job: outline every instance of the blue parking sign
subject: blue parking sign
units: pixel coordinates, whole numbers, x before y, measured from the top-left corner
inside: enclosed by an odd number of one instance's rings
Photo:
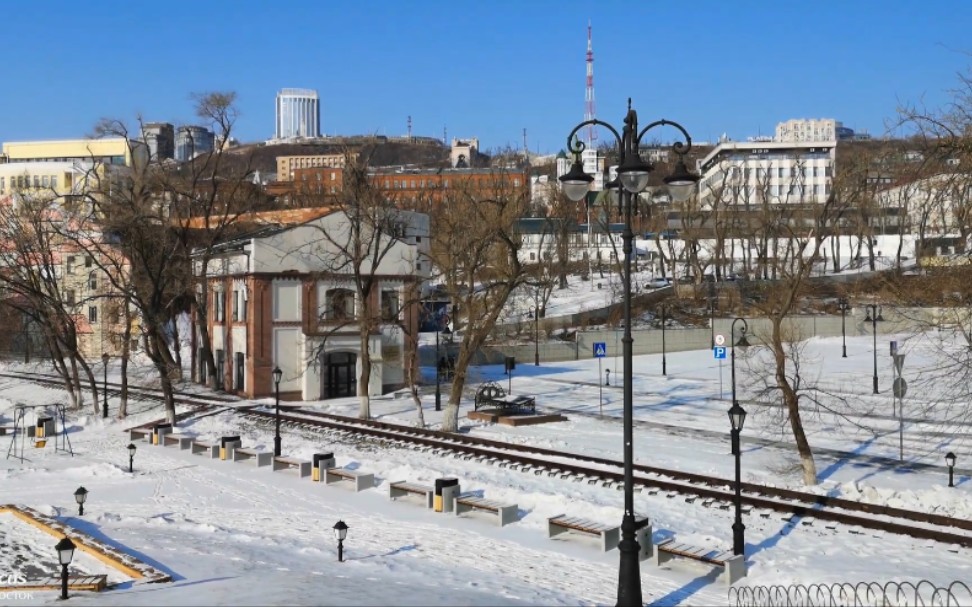
[[[714,359],[727,359],[727,348],[724,346],[714,346],[713,349]]]
[[[606,357],[606,342],[594,342],[593,347],[593,356],[596,358],[601,358]]]

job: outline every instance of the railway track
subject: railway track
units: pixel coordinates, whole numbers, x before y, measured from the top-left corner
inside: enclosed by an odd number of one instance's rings
[[[559,477],[563,479],[615,488],[623,487],[623,465],[620,461],[555,450],[372,420],[366,420],[290,407],[280,414],[282,425],[314,431],[324,430],[379,439],[404,447],[469,459],[526,473]],[[743,482],[741,486],[743,509],[748,514],[757,513],[765,519],[775,511],[791,522],[794,517],[824,521],[828,529],[837,530],[837,525],[857,527],[972,548],[972,521],[946,516]],[[636,464],[633,468],[635,486],[648,495],[682,496],[690,504],[701,499],[701,505],[728,509],[733,502],[732,481],[719,477]],[[218,414],[226,409],[219,404],[239,403],[239,399],[224,397],[202,397],[178,394],[176,403],[192,406],[192,410],[178,414],[178,419]],[[29,381],[60,388],[64,385],[59,377],[3,373],[0,377]],[[234,408],[240,416],[260,422],[273,422],[275,414],[255,407]],[[129,386],[132,397],[162,400],[161,389]]]
[[[326,430],[386,440],[391,443],[441,454],[450,453],[457,457],[472,459],[522,472],[531,472],[610,487],[620,487],[623,483],[623,469],[620,461],[554,450],[377,421],[363,420],[314,411],[293,410],[280,413],[281,424],[314,431]],[[972,548],[972,521],[968,520],[743,482],[741,486],[743,503],[751,513],[759,510],[765,519],[769,512],[880,531]],[[664,492],[667,497],[684,496],[689,503],[701,499],[702,505],[728,508],[733,500],[732,481],[717,477],[636,464],[634,468],[634,484],[650,496]],[[267,423],[274,421],[274,413],[257,409],[248,409],[239,413],[244,417]]]

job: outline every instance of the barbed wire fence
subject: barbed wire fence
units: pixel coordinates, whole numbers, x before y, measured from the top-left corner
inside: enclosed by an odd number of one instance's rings
[[[795,585],[742,586],[729,589],[728,602],[730,606],[741,607],[898,607],[908,606],[925,607],[945,607],[972,606],[972,588],[964,582],[956,581],[947,586],[938,586],[927,580],[916,582],[890,582],[883,584],[872,582]]]

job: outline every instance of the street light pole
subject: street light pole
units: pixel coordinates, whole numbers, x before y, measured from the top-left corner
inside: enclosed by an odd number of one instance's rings
[[[617,606],[642,606],[639,553],[640,549],[636,535],[638,527],[634,514],[633,481],[633,339],[631,331],[632,304],[631,283],[632,256],[634,235],[632,228],[632,210],[636,202],[635,196],[647,187],[652,166],[640,159],[639,148],[642,137],[648,130],[658,126],[669,125],[678,129],[685,136],[685,143],[677,142],[673,147],[678,159],[674,172],[664,180],[675,200],[679,202],[689,199],[700,177],[689,173],[683,157],[691,148],[691,138],[681,125],[667,120],[658,120],[639,131],[636,111],[631,108],[630,98],[622,135],[611,125],[598,119],[585,120],[576,126],[567,137],[568,147],[576,158],[568,173],[560,177],[564,192],[571,200],[578,202],[585,198],[593,177],[584,172],[580,157],[586,146],[575,138],[576,133],[588,125],[603,126],[614,134],[619,147],[619,161],[617,185],[619,210],[623,212],[624,224],[622,235],[624,259],[622,276],[624,329],[622,341],[623,359],[623,445],[624,467],[624,513],[621,526],[621,539],[618,547],[620,555]]]
[[[666,311],[667,306],[664,304],[661,305],[662,315],[662,372],[663,376],[667,376],[666,346],[666,326],[667,322]]]
[[[535,327],[535,366],[540,366],[539,351],[539,325],[538,327],[539,319],[539,307],[537,306],[534,313]]]
[[[731,424],[732,451],[735,461],[735,475],[734,500],[735,518],[732,526],[733,532],[734,555],[743,555],[745,550],[745,526],[742,521],[741,502],[741,455],[740,436],[746,415],[745,410],[739,405],[736,394],[735,355],[736,344],[745,349],[749,344],[746,336],[748,329],[748,322],[742,318],[735,318],[731,326],[731,370],[732,392],[732,406],[729,412]],[[736,342],[736,325],[741,321],[740,338]]]
[[[103,404],[102,408],[103,418],[108,418],[107,386],[107,365],[109,361],[109,356],[107,353],[103,353],[102,357],[103,363]]]
[[[274,449],[275,456],[281,456],[280,417],[280,393],[279,388],[282,377],[282,370],[276,366],[272,372],[273,380],[275,384],[275,426]]]
[[[846,298],[840,298],[838,302],[838,306],[841,312],[842,320],[842,351],[843,349],[842,357],[847,358],[846,341],[845,316],[849,308],[849,304]]]
[[[873,342],[873,394],[879,394],[878,385],[877,355],[876,340],[877,334],[876,330],[877,322],[884,319],[879,317],[879,306],[875,304],[868,304],[864,307],[869,308],[869,317],[865,318],[865,321],[870,320],[872,324]]]
[[[440,345],[439,328],[440,327],[436,326],[436,352],[435,356],[436,360],[436,381],[435,404],[435,411],[441,411],[441,376],[442,368],[439,349]]]

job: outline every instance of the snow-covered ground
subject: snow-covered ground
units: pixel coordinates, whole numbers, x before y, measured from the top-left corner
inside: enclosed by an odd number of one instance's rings
[[[471,604],[599,605],[615,603],[618,552],[601,553],[594,540],[570,535],[547,539],[546,518],[563,513],[608,522],[621,521],[622,491],[401,449],[378,448],[374,443],[306,432],[285,432],[284,452],[304,459],[324,450],[335,452],[337,463],[376,473],[378,487],[360,493],[268,471],[141,443],[129,475],[124,428],[161,417],[157,403],[133,403],[134,414],[122,422],[73,412],[68,423],[75,457],[28,447],[29,462],[6,459],[0,470],[0,501],[24,504],[57,517],[172,574],[175,583],[149,586],[123,581],[118,589],[102,595],[72,597],[73,602],[102,605],[297,604]],[[972,458],[968,425],[951,425],[954,435],[943,433],[943,424],[905,423],[905,458],[936,467],[902,468],[870,457],[897,458],[897,422],[888,418],[870,420],[849,414],[844,421],[822,413],[806,420],[812,446],[835,450],[818,453],[819,492],[972,519],[968,463]],[[928,579],[940,584],[972,579],[972,551],[889,534],[837,532],[773,518],[750,517],[745,521],[749,575],[744,584],[767,584]],[[636,462],[731,477],[728,434],[729,367],[704,350],[669,354],[669,377],[660,377],[658,356],[636,357],[633,378]],[[564,411],[569,422],[521,427],[476,424],[464,418],[471,404],[462,407],[463,424],[475,435],[620,459],[622,391],[615,376],[610,387],[599,386],[596,360],[517,366],[511,392],[534,394],[541,409]],[[741,397],[751,412],[744,435],[744,479],[800,488],[795,455],[768,406],[748,402],[756,353],[736,361]],[[848,339],[849,358],[839,358],[840,339],[812,339],[805,354],[831,389],[865,412],[874,409],[887,417],[891,408],[889,361],[881,360],[882,394],[871,395],[871,341],[864,337]],[[501,529],[483,515],[453,516],[423,509],[414,500],[389,501],[387,483],[400,480],[430,483],[441,476],[458,476],[464,492],[480,490],[486,498],[518,504],[520,520]],[[636,510],[652,517],[655,541],[674,535],[690,543],[730,547],[732,513],[658,495],[636,494]],[[683,562],[661,569],[642,563],[643,596],[649,604],[722,604],[727,590],[709,566]],[[252,425],[229,411],[186,423],[182,431],[208,438],[239,433],[247,446],[272,449],[272,427]],[[58,390],[5,380],[0,409],[8,423],[14,402],[41,404],[65,400]],[[375,399],[372,414],[384,421],[414,424],[415,412],[410,399]],[[34,544],[33,553],[52,552],[54,544],[0,516],[0,531],[9,542]],[[350,526],[343,563],[338,563],[331,527],[341,518]],[[938,350],[914,345],[906,369],[930,366]],[[323,411],[355,415],[356,398],[312,403]],[[957,488],[948,488],[942,457],[949,449],[958,455]],[[79,484],[90,490],[84,516],[78,517],[72,494]],[[441,419],[430,392],[424,395],[426,421],[435,426]],[[109,573],[98,562],[79,558],[78,571]],[[479,373],[508,385],[501,367],[485,367]],[[54,593],[34,592],[27,605],[54,601]],[[929,394],[917,393],[905,404],[928,402]],[[14,566],[0,562],[4,574]]]

